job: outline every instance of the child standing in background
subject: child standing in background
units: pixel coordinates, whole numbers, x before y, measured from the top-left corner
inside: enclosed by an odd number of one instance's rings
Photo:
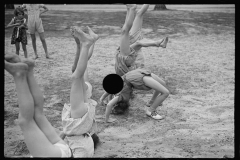
[[[14,17],[11,21],[5,28],[10,28],[14,27],[11,40],[11,44],[15,44],[16,48],[16,54],[19,55],[20,47],[20,42],[22,43],[22,47],[24,52],[25,59],[26,58],[28,57],[27,48],[26,50],[27,40],[27,36],[26,31],[28,28],[26,22],[26,18],[24,18],[24,12],[22,8],[20,7],[19,7],[14,10]]]
[[[38,57],[36,45],[36,38],[35,33],[36,31],[39,33],[40,39],[42,43],[46,56],[46,58],[49,58],[48,49],[47,51],[47,46],[45,38],[44,31],[42,23],[41,17],[40,17],[43,13],[48,11],[48,9],[45,5],[41,4],[24,4],[22,5],[23,9],[27,10],[28,20],[28,26],[32,41],[32,43],[35,55],[35,59],[39,58]],[[41,10],[42,7],[45,10]]]

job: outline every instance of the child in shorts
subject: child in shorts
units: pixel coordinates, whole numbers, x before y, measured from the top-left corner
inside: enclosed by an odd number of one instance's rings
[[[99,141],[99,139],[95,132],[96,130],[95,109],[97,102],[91,99],[92,91],[92,87],[89,82],[88,77],[87,64],[92,55],[95,43],[98,39],[98,35],[96,34],[87,26],[89,35],[85,33],[78,27],[71,27],[71,33],[74,38],[77,45],[77,50],[74,63],[72,69],[72,85],[70,95],[70,104],[65,104],[62,111],[62,117],[63,131],[60,136],[68,143],[73,152],[73,157],[92,157],[97,144]]]
[[[120,109],[124,112],[129,106],[129,102],[131,94],[134,88],[135,89],[140,90],[144,90],[148,91],[152,89],[154,90],[153,96],[149,102],[149,107],[147,107],[146,114],[154,119],[155,119],[159,120],[164,118],[158,114],[156,110],[158,106],[160,106],[167,97],[169,96],[170,92],[166,84],[161,78],[154,74],[149,71],[150,70],[138,68],[129,72],[122,76],[124,82],[124,86],[122,90],[107,104],[105,114],[105,121],[106,123],[110,123],[115,121],[115,119],[108,118],[113,108],[116,107]],[[109,94],[106,92],[100,97],[104,100]],[[114,87],[114,83],[108,85]]]
[[[47,44],[45,38],[44,31],[42,23],[41,15],[49,10],[48,9],[44,4],[23,4],[22,7],[25,10],[27,10],[28,20],[28,26],[30,34],[32,41],[32,43],[35,55],[35,59],[39,58],[38,55],[36,45],[36,39],[35,32],[39,32],[38,33],[43,46],[46,56],[46,58],[50,58],[49,55],[47,47]]]

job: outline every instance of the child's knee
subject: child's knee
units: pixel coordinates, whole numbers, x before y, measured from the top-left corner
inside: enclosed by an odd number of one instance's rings
[[[129,32],[131,28],[129,25],[125,24],[122,28],[121,30],[121,34],[124,35],[129,34]]]
[[[79,75],[81,74],[77,74],[73,73],[71,77],[72,81],[79,81],[83,80],[83,74]]]
[[[129,31],[126,29],[126,25],[124,25],[121,30],[121,34],[124,35]]]
[[[170,92],[167,90],[163,92],[162,91],[162,95],[167,98],[169,96]]]
[[[35,109],[34,112],[34,119],[39,119],[37,120],[44,118],[45,114],[44,116],[43,110],[37,109]]]
[[[18,123],[19,125],[22,129],[26,127],[27,126],[29,126],[29,124],[33,119],[34,118],[28,119],[26,118],[20,115],[19,114]]]

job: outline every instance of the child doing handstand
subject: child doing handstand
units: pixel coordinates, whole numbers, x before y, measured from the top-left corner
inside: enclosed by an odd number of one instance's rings
[[[87,65],[88,61],[91,57],[93,52],[95,42],[98,40],[98,36],[87,26],[89,35],[85,33],[78,27],[71,27],[71,32],[76,42],[77,46],[77,50],[74,64],[72,68],[72,84],[70,96],[70,105],[65,104],[62,112],[62,116],[63,132],[61,133],[61,137],[64,138],[69,145],[73,152],[73,157],[92,157],[94,153],[94,149],[99,141],[98,137],[95,133],[96,129],[95,114],[95,107],[97,104],[97,102],[91,99],[92,91],[92,87],[88,80],[88,76]]]
[[[72,155],[71,151],[68,145],[62,140],[53,127],[49,122],[45,116],[43,112],[43,108],[44,100],[43,95],[34,77],[34,61],[26,59],[21,61],[21,59],[15,54],[6,54],[5,57],[5,68],[13,77],[15,82],[18,100],[19,108],[19,114],[18,121],[24,137],[24,140],[30,153],[34,157],[71,157]]]
[[[130,71],[139,68],[143,68],[145,65],[145,60],[143,52],[141,52],[141,48],[144,47],[153,47],[151,46],[166,48],[168,40],[168,37],[158,41],[154,41],[147,39],[143,39],[142,28],[143,20],[143,16],[146,12],[149,6],[149,4],[144,4],[141,8],[141,9],[136,12],[136,7],[138,7],[134,4],[125,5],[127,6],[127,12],[125,22],[122,28],[120,44],[116,52],[115,63],[115,70],[117,75],[121,76]],[[102,99],[100,97],[100,101],[99,99],[101,105],[105,105]],[[108,100],[112,99],[113,95],[109,95]],[[128,46],[127,48],[124,46]],[[131,19],[131,21],[128,20]]]

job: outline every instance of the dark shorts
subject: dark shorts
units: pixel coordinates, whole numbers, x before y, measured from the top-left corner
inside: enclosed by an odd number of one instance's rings
[[[137,54],[133,48],[129,48],[131,49],[131,53],[127,56],[124,56],[120,54],[120,49],[119,47],[116,51],[115,64],[115,68],[116,74],[119,74],[117,75],[122,76],[128,72],[132,70],[136,69],[134,65],[130,66],[127,66],[126,63],[126,59],[136,59],[137,55]]]
[[[149,70],[143,69],[138,69],[131,71],[125,74],[126,78],[127,81],[130,82],[134,89],[143,90],[144,90],[148,91],[152,89],[152,88],[149,87],[144,84],[143,79],[144,76],[151,76],[151,72]]]
[[[13,32],[11,40],[11,44],[16,44],[16,42],[20,42],[26,45],[27,45],[27,34],[25,29],[19,29],[19,31],[17,27],[16,26],[13,30]],[[17,38],[17,34],[18,32],[18,36]]]

